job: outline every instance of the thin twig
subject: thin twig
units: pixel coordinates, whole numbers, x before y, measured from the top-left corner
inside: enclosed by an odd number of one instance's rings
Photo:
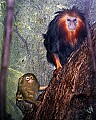
[[[96,67],[95,58],[95,54],[93,48],[93,42],[91,38],[92,38],[91,35],[91,34],[88,22],[89,15],[90,9],[91,4],[92,0],[91,1],[89,0],[85,0],[85,14],[86,22],[86,26],[88,37],[88,41],[91,53],[93,66],[94,70],[95,73],[96,71]]]
[[[19,32],[18,30],[18,26],[15,24],[14,25],[15,28],[14,31],[17,35],[22,41],[25,45],[25,47],[27,51],[27,55],[30,57],[31,56],[30,51],[28,47],[28,44],[26,39],[29,37],[27,37],[25,40],[23,37]],[[17,18],[17,14],[19,13],[19,9],[14,15],[14,21],[16,24]]]

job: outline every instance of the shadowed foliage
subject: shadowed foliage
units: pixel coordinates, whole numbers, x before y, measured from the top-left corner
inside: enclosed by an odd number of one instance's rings
[[[29,113],[25,115],[24,120],[55,120],[53,119],[60,120],[95,120],[96,118],[96,75],[94,72],[93,65],[92,63],[90,50],[88,45],[87,41],[83,43],[83,44],[78,50],[71,55],[68,61],[60,71],[59,69],[58,76],[54,76],[53,74],[53,77],[50,82],[48,87],[45,92],[41,94],[38,98],[38,102],[39,101],[37,106],[34,110],[33,112],[29,112]],[[95,53],[96,51],[96,26],[95,24],[92,28],[91,33],[92,31],[92,37],[94,48]]]

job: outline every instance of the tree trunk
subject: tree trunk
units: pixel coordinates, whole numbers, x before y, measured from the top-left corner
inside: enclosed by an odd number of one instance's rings
[[[33,112],[30,112],[24,116],[23,120],[55,120],[53,119],[60,120],[95,120],[96,118],[96,74],[94,71],[91,57],[91,53],[87,42],[87,39],[80,48],[75,52],[71,55],[68,61],[60,71],[58,72],[58,76],[53,75],[53,77],[50,82],[48,88],[38,97],[38,101],[39,101],[37,106],[34,110]],[[96,26],[95,24],[92,28],[91,33],[92,31],[92,37],[94,48],[95,53],[96,51]]]

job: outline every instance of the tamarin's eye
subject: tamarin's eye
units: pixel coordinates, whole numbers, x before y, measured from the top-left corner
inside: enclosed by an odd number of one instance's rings
[[[27,75],[26,80],[29,80],[29,77]]]
[[[76,18],[72,21],[76,23],[78,22]]]
[[[69,18],[67,20],[68,22],[71,21]]]
[[[76,22],[77,21],[76,17],[73,21]]]

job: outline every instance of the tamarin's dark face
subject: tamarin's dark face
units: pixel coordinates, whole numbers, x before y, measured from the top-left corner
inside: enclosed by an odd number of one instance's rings
[[[77,25],[78,23],[78,19],[76,17],[68,16],[66,20],[67,29],[70,31],[72,31],[76,30]]]
[[[66,35],[66,39],[73,47],[77,42],[77,40],[79,36],[79,33],[84,29],[85,25],[83,21],[80,17],[80,15],[79,17],[76,13],[72,12],[74,13],[67,13],[63,15],[62,14],[62,18],[61,16],[58,22],[58,24],[61,30],[62,30],[62,34],[64,32],[65,37]]]

